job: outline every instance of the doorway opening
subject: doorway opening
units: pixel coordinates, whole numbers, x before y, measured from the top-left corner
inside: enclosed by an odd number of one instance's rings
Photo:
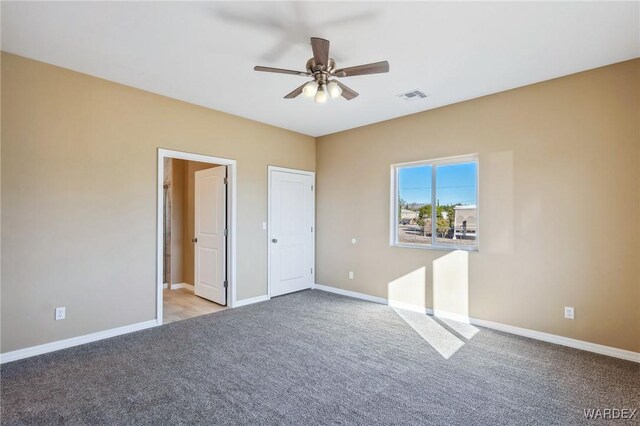
[[[235,305],[235,189],[233,185],[235,174],[235,161],[220,158],[160,149],[158,156],[158,215],[157,323],[162,324],[220,311]]]

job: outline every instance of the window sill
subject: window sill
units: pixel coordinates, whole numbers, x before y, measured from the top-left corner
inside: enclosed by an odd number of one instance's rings
[[[477,252],[479,251],[477,246],[471,247],[462,246],[442,245],[428,245],[418,244],[403,243],[399,244],[390,244],[390,247],[401,248],[406,248],[424,250],[449,251],[447,252],[461,250],[471,252]]]

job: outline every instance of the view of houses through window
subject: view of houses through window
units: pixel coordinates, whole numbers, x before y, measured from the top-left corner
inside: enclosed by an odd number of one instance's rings
[[[474,249],[477,245],[478,226],[477,179],[477,162],[475,158],[465,157],[464,159],[427,161],[415,164],[396,166],[395,194],[397,198],[395,244],[402,245],[458,246],[461,248]]]

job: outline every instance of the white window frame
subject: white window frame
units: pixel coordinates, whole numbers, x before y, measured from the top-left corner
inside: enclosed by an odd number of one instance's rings
[[[480,228],[479,177],[480,163],[478,154],[471,154],[469,155],[459,156],[412,162],[399,163],[391,165],[390,182],[391,195],[390,198],[390,246],[397,247],[431,250],[438,250],[453,251],[457,250],[474,251],[479,251],[480,237]],[[437,175],[436,167],[441,165],[465,163],[476,162],[476,191],[477,227],[475,237],[475,245],[437,244],[437,239],[435,229],[437,225],[433,217],[437,215],[436,203],[437,199],[436,189],[437,183],[436,181]],[[398,220],[399,216],[398,205],[399,196],[398,183],[398,174],[400,169],[408,167],[418,167],[420,166],[432,166],[431,189],[432,221],[432,240],[431,244],[405,243],[399,242],[398,237]]]

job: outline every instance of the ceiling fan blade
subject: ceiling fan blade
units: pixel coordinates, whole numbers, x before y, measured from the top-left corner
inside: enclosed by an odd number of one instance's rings
[[[254,69],[256,71],[287,74],[303,76],[307,77],[311,75],[310,73],[306,72],[292,70],[275,68],[269,67],[259,66],[255,66]]]
[[[345,98],[346,100],[350,100],[358,96],[359,96],[359,94],[347,86],[336,80],[331,80],[336,82],[342,90],[341,96]]]
[[[389,63],[386,61],[379,62],[345,68],[336,70],[334,74],[337,77],[346,77],[362,75],[371,74],[381,73],[385,73],[389,71]]]
[[[320,38],[312,37],[311,42],[314,58],[316,65],[322,65],[327,66],[329,62],[329,51],[330,43],[328,40]]]
[[[288,94],[283,98],[287,99],[291,99],[295,98],[301,94],[305,85],[308,83],[306,82]]]

